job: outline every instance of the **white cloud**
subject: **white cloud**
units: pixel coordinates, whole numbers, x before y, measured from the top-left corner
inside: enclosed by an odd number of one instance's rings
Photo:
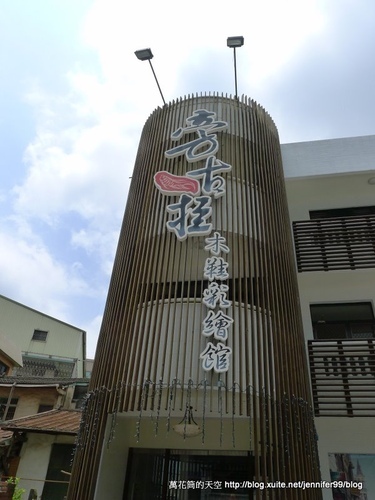
[[[326,26],[326,22],[323,10],[319,8],[319,3],[314,0],[287,0],[282,2],[275,0],[251,3],[252,16],[255,21],[251,26],[246,50],[249,57],[248,70],[248,81],[258,87],[283,69],[296,54],[305,51],[306,44],[313,39],[318,40],[317,35],[321,36]],[[244,60],[242,54],[240,60]]]
[[[75,224],[71,231],[71,242],[75,248],[80,247],[102,261],[104,271],[108,273],[112,262],[132,170],[136,141],[133,137],[140,134],[138,130],[134,131],[130,120],[129,126],[126,113],[120,113],[117,109],[118,100],[116,96],[107,97],[104,84],[100,84],[96,78],[81,73],[68,75],[70,90],[64,97],[50,96],[34,89],[28,97],[37,114],[37,133],[33,141],[28,146],[25,153],[27,172],[25,179],[13,189],[15,212],[27,220],[40,220],[57,229],[64,216],[76,214]]]
[[[69,309],[69,301],[74,297],[93,294],[77,272],[77,270],[73,265],[70,269],[53,259],[48,250],[38,238],[32,235],[32,230],[24,222],[14,231],[8,229],[14,221],[2,221],[0,235],[0,245],[1,251],[0,270],[2,289],[1,293],[62,320],[68,320],[72,313]]]

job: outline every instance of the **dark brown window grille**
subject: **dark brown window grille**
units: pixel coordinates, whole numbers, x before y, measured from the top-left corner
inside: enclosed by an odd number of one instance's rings
[[[293,229],[298,272],[343,270],[352,269],[375,268],[375,214],[365,216],[330,218],[300,221],[293,222]]]
[[[315,416],[339,416],[364,417],[375,416],[375,339],[359,340],[309,340],[308,347]]]

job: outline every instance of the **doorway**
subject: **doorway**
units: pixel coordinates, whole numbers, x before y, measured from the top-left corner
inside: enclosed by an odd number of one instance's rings
[[[254,477],[254,457],[247,452],[187,450],[130,448],[129,452],[128,463],[123,500],[203,500],[246,499],[253,498],[253,491],[248,488],[234,488],[233,482],[252,481]]]

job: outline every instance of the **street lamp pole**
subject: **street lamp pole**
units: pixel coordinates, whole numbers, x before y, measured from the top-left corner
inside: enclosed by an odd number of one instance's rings
[[[154,57],[150,48],[146,48],[148,49],[143,49],[135,51],[135,54],[138,59],[142,61],[148,61],[150,65],[153,74],[157,85],[164,104],[165,105],[166,103],[160,86],[153,67],[151,60]]]
[[[236,48],[240,47],[244,45],[244,37],[242,36],[236,36],[234,37],[228,37],[227,40],[227,45],[229,48],[233,48],[234,54],[234,66],[235,86],[235,98],[238,98],[237,81],[237,73],[236,52]]]

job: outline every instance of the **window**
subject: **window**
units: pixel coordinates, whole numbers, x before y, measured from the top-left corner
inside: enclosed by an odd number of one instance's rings
[[[342,303],[320,304],[310,305],[311,316],[314,334],[314,338],[322,340],[347,339],[364,339],[375,338],[375,324],[372,306],[371,302],[355,302],[351,303]]]
[[[12,398],[9,405],[8,410],[5,415],[5,412],[8,401],[8,398],[6,397],[0,397],[0,416],[1,420],[10,420],[14,418],[15,413],[18,401],[18,398]]]
[[[35,329],[32,338],[32,340],[41,341],[46,341],[47,337],[48,331],[38,330],[40,329]]]
[[[0,360],[0,377],[3,376],[5,376],[7,374],[9,367],[2,362]]]
[[[75,386],[72,401],[75,402],[75,408],[78,409],[82,408],[88,391],[88,384],[84,384],[86,385],[77,385]]]

